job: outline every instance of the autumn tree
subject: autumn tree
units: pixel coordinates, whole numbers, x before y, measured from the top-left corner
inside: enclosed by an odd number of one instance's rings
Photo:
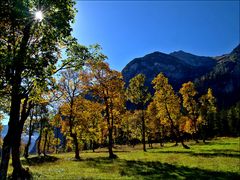
[[[66,51],[68,58],[62,63],[67,66],[63,66],[58,70],[61,70],[61,78],[57,86],[58,90],[57,94],[60,98],[61,106],[59,114],[64,116],[64,120],[67,124],[69,128],[69,132],[74,144],[75,150],[75,158],[79,160],[80,159],[79,152],[79,144],[77,134],[75,127],[79,119],[75,118],[76,109],[75,100],[79,97],[84,95],[82,84],[82,78],[79,76],[84,76],[82,68],[86,60],[93,59],[102,55],[99,51],[99,45],[92,45],[89,49],[76,43],[68,47],[67,51]]]
[[[177,96],[172,87],[169,83],[167,78],[161,73],[154,78],[152,82],[154,86],[155,92],[153,99],[156,103],[157,108],[159,112],[158,111],[158,116],[161,120],[163,125],[169,125],[171,133],[175,138],[176,144],[180,140],[184,148],[190,148],[184,144],[183,139],[181,135],[180,128],[180,119],[182,115],[180,109],[181,109],[180,98]]]
[[[194,137],[195,140],[198,144],[198,128],[200,123],[198,118],[199,116],[199,104],[196,98],[197,92],[193,83],[189,81],[188,83],[184,83],[179,91],[182,96],[183,103],[183,107],[186,109],[188,118],[191,120],[191,127]]]
[[[159,116],[159,111],[157,107],[157,102],[155,101],[153,101],[148,105],[147,110],[147,115],[149,131],[150,131],[149,134],[153,137],[159,141],[161,148],[163,145],[163,141],[165,135],[166,137],[166,133],[164,125],[164,123],[166,127],[167,126],[166,123],[165,124],[163,120],[162,122]],[[164,132],[165,130],[165,134]]]
[[[79,72],[69,68],[64,71],[61,72],[61,76],[62,76],[59,83],[59,93],[61,94],[61,98],[63,102],[60,109],[60,115],[65,117],[64,118],[64,122],[68,124],[69,128],[69,132],[72,139],[73,139],[73,143],[75,148],[75,157],[78,161],[80,159],[79,150],[79,145],[77,137],[77,133],[75,129],[76,120],[75,111],[74,111],[76,107],[75,100],[78,96],[80,96],[82,91],[80,85],[81,87],[81,81],[79,77]]]
[[[22,167],[20,160],[20,154],[19,150],[21,139],[21,135],[24,123],[28,116],[31,108],[32,87],[34,83],[38,83],[41,86],[45,86],[47,82],[46,79],[53,74],[61,49],[61,44],[67,44],[71,31],[71,23],[74,17],[75,11],[73,7],[75,3],[71,0],[59,1],[53,1],[49,0],[41,1],[26,0],[20,1],[10,1],[2,0],[0,3],[0,29],[1,27],[0,36],[0,60],[0,87],[1,90],[9,89],[10,105],[10,111],[9,128],[7,134],[4,139],[2,156],[1,161],[0,179],[6,179],[9,160],[11,151],[12,154],[13,178],[23,178],[26,173]],[[39,19],[34,17],[35,12],[41,10],[43,13],[43,18]]]
[[[138,74],[129,81],[129,85],[126,90],[126,95],[128,100],[134,104],[135,104],[137,109],[140,110],[141,110],[141,115],[142,133],[142,138],[143,150],[146,151],[146,147],[145,136],[146,131],[145,118],[145,114],[144,110],[146,103],[150,100],[151,96],[148,90],[147,86],[145,86],[145,76],[142,74]]]
[[[216,100],[214,96],[213,97],[212,89],[210,88],[208,88],[208,90],[206,94],[201,96],[199,99],[200,105],[200,114],[198,120],[200,124],[201,128],[203,132],[202,131],[203,138],[203,142],[205,142],[206,136],[206,132],[210,124],[210,120],[212,120],[214,115],[217,111],[216,104]]]
[[[82,117],[87,123],[87,127],[83,130],[85,130],[85,141],[89,142],[90,146],[94,153],[94,151],[98,142],[101,137],[101,124],[103,123],[104,119],[102,115],[103,109],[103,105],[97,102],[95,102],[92,100],[85,100],[84,107],[85,105],[85,109],[82,114],[83,117]]]
[[[142,138],[142,133],[141,116],[141,112],[140,110],[136,110],[132,112],[131,111],[127,111],[123,114],[121,124],[121,128],[124,134],[124,136],[126,139],[126,143],[132,145],[133,147],[139,142],[141,142]]]
[[[112,147],[113,149],[113,136],[114,124],[118,116],[120,111],[124,108],[123,103],[124,105],[124,82],[121,73],[110,69],[108,64],[102,61],[107,57],[103,56],[98,56],[95,60],[87,63],[86,68],[86,72],[87,74],[84,79],[85,83],[85,87],[94,97],[98,99],[100,103],[103,103],[104,107],[104,116],[107,123],[108,133],[108,142],[109,158],[114,158],[118,157],[113,153]]]

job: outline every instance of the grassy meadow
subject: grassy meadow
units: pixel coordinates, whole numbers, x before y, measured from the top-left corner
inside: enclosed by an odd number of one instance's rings
[[[117,146],[113,149],[119,158],[112,160],[108,159],[107,149],[97,149],[96,152],[86,151],[80,153],[81,159],[82,160],[78,161],[73,160],[74,154],[72,153],[52,154],[44,158],[44,157],[31,156],[27,162],[23,157],[22,162],[24,167],[28,167],[34,179],[240,179],[240,138],[218,138],[207,142],[207,144],[191,142],[186,143],[192,148],[190,149],[183,149],[180,145],[174,148],[173,143],[167,143],[162,149],[158,144],[154,144],[152,149],[148,147],[147,152],[142,152],[140,144],[134,148],[127,146]],[[11,172],[13,168],[9,167],[9,175]]]

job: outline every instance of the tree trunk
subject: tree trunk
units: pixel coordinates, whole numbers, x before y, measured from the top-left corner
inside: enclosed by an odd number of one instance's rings
[[[33,113],[30,118],[29,129],[29,133],[28,142],[26,146],[25,145],[24,153],[24,157],[27,159],[29,155],[28,150],[29,152],[29,147],[31,144],[31,139],[33,132],[32,119],[33,121]]]
[[[112,158],[116,158],[116,155],[114,154],[112,149],[113,145],[112,130],[111,126],[109,129],[108,127],[109,135],[109,147],[108,145],[109,153],[109,158],[114,159]]]
[[[77,135],[74,133],[72,133],[71,136],[73,139],[74,144],[75,148],[75,159],[80,160],[79,149],[78,140],[77,139]]]
[[[8,167],[10,156],[10,148],[11,150],[10,143],[10,135],[9,133],[5,136],[3,145],[2,150],[1,168],[0,169],[0,178],[1,180],[5,180],[7,177],[7,173]]]
[[[12,150],[12,161],[14,170],[13,171],[13,178],[15,178],[15,175],[20,175],[23,171],[20,160],[20,152],[19,150],[21,142],[21,138],[20,117],[21,96],[20,92],[21,82],[22,81],[21,76],[22,71],[24,70],[23,65],[23,59],[25,59],[27,50],[27,44],[29,40],[30,36],[30,31],[32,23],[28,23],[25,27],[23,31],[23,36],[19,52],[14,60],[14,64],[13,69],[14,73],[12,76],[12,80],[11,85],[12,87],[11,98],[10,117],[8,125],[8,132],[6,136],[6,138],[4,138],[3,150],[0,169],[0,179],[6,179],[7,173],[10,154],[10,150]]]
[[[201,131],[202,129],[201,136],[202,134],[203,143],[206,144],[207,130],[207,125],[202,125]]]
[[[20,151],[21,135],[19,131],[18,134],[19,132],[19,137],[18,135],[17,140],[14,141],[12,147],[12,163],[14,170],[13,168],[13,173],[12,175],[13,179],[18,179],[16,178],[22,177],[20,178],[24,177],[23,172],[23,170],[20,159]]]
[[[177,128],[176,130],[178,134],[179,139],[182,145],[185,149],[190,149],[190,147],[184,144],[184,142],[183,138],[180,133],[179,129]]]
[[[159,138],[160,147],[164,147],[163,139],[163,135],[162,137],[161,132],[159,132],[160,137]]]
[[[196,121],[198,120],[194,120],[194,127],[195,133],[192,135],[194,135],[194,139],[196,143],[199,143],[198,138],[197,126]]]
[[[95,141],[93,139],[92,144],[92,149],[94,153],[95,151]]]
[[[80,160],[79,149],[78,141],[77,136],[77,134],[75,133],[73,133],[73,129],[74,125],[73,127],[74,119],[75,119],[73,115],[73,110],[74,100],[75,99],[71,98],[70,105],[70,112],[69,123],[70,127],[69,132],[70,130],[70,135],[73,139],[73,141],[75,148],[75,158],[76,160]]]
[[[160,125],[161,129],[162,128],[162,132],[160,128],[159,132],[160,138],[160,147],[163,147],[164,145],[164,133],[165,135],[164,125]]]
[[[47,152],[50,152],[50,148],[51,142],[50,144],[51,140],[51,136],[48,136],[47,145]]]
[[[41,141],[42,137],[43,125],[43,120],[41,117],[40,122],[40,131],[39,135],[38,146],[37,150],[38,152],[38,156],[42,155],[41,154]]]
[[[204,128],[203,132],[204,131],[202,135],[204,145],[205,143],[206,145],[206,133],[204,132],[206,132]]]
[[[90,140],[90,150],[91,148],[94,153],[95,151],[95,141],[94,140]]]
[[[164,147],[163,141],[160,139],[160,147]]]
[[[181,136],[180,139],[182,146],[186,149],[190,149],[190,147],[184,144],[183,138]]]
[[[108,127],[108,135],[109,141],[108,146],[109,154],[109,158],[112,159],[117,158],[117,157],[113,152],[112,147],[113,149],[113,139],[112,135],[113,131],[113,125],[112,123],[111,125],[110,118],[110,112],[109,114],[110,108],[108,102],[108,98],[106,97],[104,98],[106,109],[105,108],[106,112],[106,116]],[[113,124],[113,119],[112,118],[112,122]]]
[[[199,143],[198,138],[198,137],[197,133],[194,133],[193,136],[196,143]]]
[[[58,147],[59,141],[58,143],[59,137],[59,128],[57,126],[56,131],[57,138],[56,136],[57,140],[55,150],[56,155],[58,152]]]
[[[45,133],[45,137],[44,142],[43,153],[45,157],[46,155],[46,148],[48,135],[48,131],[46,129]]]
[[[19,91],[21,79],[17,78],[15,80],[15,85],[12,91],[11,98],[10,118],[9,120],[8,127],[8,132],[4,139],[2,156],[1,163],[0,179],[6,179],[10,154],[10,150],[15,153],[20,153],[19,150],[21,138],[21,134],[19,132],[20,109],[21,99],[19,96]],[[21,156],[14,153],[14,157],[13,158],[12,156],[14,169],[16,168],[15,172],[17,171],[21,171],[22,167],[21,169],[20,157],[18,161],[18,156]],[[18,152],[17,150],[18,147]]]
[[[28,23],[25,27],[23,31],[23,36],[22,41],[20,47],[19,54],[17,55],[16,62],[15,70],[16,72],[13,79],[12,89],[11,100],[11,107],[10,112],[9,129],[13,127],[12,152],[12,157],[13,173],[12,175],[13,179],[20,178],[24,178],[26,174],[25,175],[25,171],[22,167],[20,159],[20,152],[21,136],[23,127],[25,120],[26,117],[21,117],[21,118],[25,119],[20,122],[20,116],[21,98],[22,96],[20,88],[21,88],[21,74],[24,69],[23,66],[23,59],[25,59],[27,50],[27,46],[30,36],[30,31],[32,23]]]
[[[171,122],[171,131],[174,131],[175,129],[175,134],[174,132],[176,139],[176,144],[174,145],[177,145],[178,141],[178,137],[180,139],[182,146],[186,149],[191,149],[186,145],[185,145],[182,137],[181,136],[178,125],[175,126],[173,122],[173,119],[171,117],[167,107],[165,103],[165,107],[169,118]]]
[[[146,152],[146,146],[145,133],[145,124],[144,111],[142,107],[142,113],[141,117],[142,121],[142,137],[143,151]]]

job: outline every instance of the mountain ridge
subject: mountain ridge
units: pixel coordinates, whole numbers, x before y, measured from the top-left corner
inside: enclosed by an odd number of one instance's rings
[[[154,77],[161,72],[168,78],[170,83],[177,92],[182,84],[186,82],[191,81],[195,82],[197,88],[202,94],[209,87],[213,89],[214,92],[219,100],[220,104],[225,104],[230,105],[233,103],[225,102],[221,96],[221,94],[224,98],[227,93],[229,98],[231,93],[236,94],[236,91],[240,90],[240,57],[239,53],[240,45],[237,45],[230,53],[219,56],[214,57],[200,56],[185,52],[181,50],[172,52],[168,54],[157,51],[148,54],[142,57],[136,58],[131,61],[123,68],[122,72],[125,83],[128,85],[130,79],[136,75],[140,73],[144,74],[146,77],[146,84],[149,88],[151,93],[155,92],[154,91],[151,82]],[[240,100],[240,96],[233,101]]]

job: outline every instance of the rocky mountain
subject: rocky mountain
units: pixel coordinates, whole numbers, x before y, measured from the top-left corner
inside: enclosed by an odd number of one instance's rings
[[[174,87],[175,89],[180,88],[182,83],[192,80],[207,73],[210,69],[212,69],[215,63],[212,63],[212,62],[205,66],[201,66],[201,68],[197,65],[189,61],[187,64],[188,59],[183,60],[177,57],[178,53],[179,52],[175,52],[174,55],[175,56],[159,52],[154,52],[143,57],[134,59],[129,63],[126,66],[122,71],[123,76],[126,83],[127,85],[131,78],[140,73],[144,74],[146,77],[146,81],[147,85],[149,85],[151,90],[151,82],[154,77],[161,72],[162,72],[168,77],[170,82]],[[182,58],[184,58],[182,55],[184,53],[180,53]],[[216,62],[216,60],[212,59],[210,59],[214,62]],[[199,56],[196,56],[196,60],[197,58]]]
[[[123,76],[127,86],[130,79],[136,75],[140,73],[144,74],[146,77],[146,85],[149,86],[150,91],[153,93],[153,89],[151,83],[154,77],[161,72],[163,72],[176,91],[178,91],[182,84],[189,81],[194,81],[198,89],[201,93],[206,91],[208,87],[212,88],[214,93],[217,97],[219,101],[219,104],[232,104],[233,102],[228,102],[224,100],[226,94],[227,95],[240,94],[238,90],[240,90],[240,80],[239,49],[239,44],[231,53],[224,55],[216,57],[211,57],[199,56],[195,55],[182,51],[176,51],[172,53],[168,54],[163,53],[159,52],[154,52],[143,57],[133,59],[133,60],[126,65],[122,71]],[[240,100],[240,95],[233,101]]]
[[[240,101],[240,45],[238,45],[231,53],[220,56],[215,57],[217,63],[213,69],[213,70],[200,77],[194,80],[200,92],[205,91],[203,90],[207,88],[205,87],[210,87],[212,88],[214,93],[217,98],[219,107],[223,107],[230,106],[236,102]]]
[[[211,67],[215,65],[216,64],[216,60],[215,59],[211,57],[199,56],[195,55],[182,51],[176,51],[171,53],[170,54],[170,55],[175,57],[190,65],[197,67]]]

